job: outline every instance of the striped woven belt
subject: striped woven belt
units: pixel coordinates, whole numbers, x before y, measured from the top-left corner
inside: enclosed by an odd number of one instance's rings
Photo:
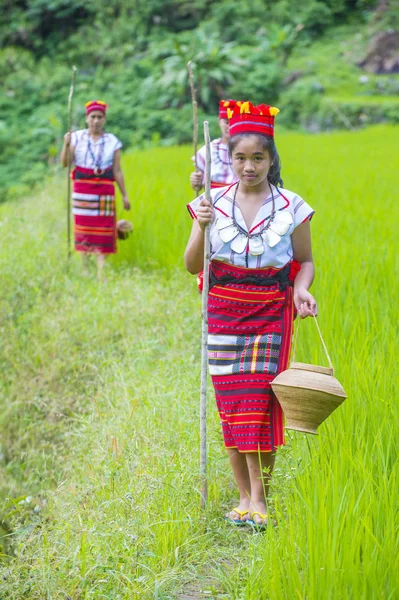
[[[210,268],[210,276],[209,289],[216,285],[224,285],[232,283],[237,284],[251,284],[262,287],[266,287],[275,285],[279,285],[279,288],[282,292],[287,286],[291,284],[289,277],[290,269],[290,264],[288,264],[274,275],[270,277],[263,277],[250,275],[239,278],[229,274],[223,275],[218,277],[214,272],[212,268]]]

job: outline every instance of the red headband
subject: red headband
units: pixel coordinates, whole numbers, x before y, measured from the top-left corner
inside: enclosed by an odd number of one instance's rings
[[[228,109],[227,112],[229,120],[229,124],[230,136],[245,133],[259,133],[270,137],[274,137],[274,117],[280,112],[278,108],[263,104],[255,106],[250,102],[238,102],[232,110]]]
[[[97,110],[103,112],[105,115],[108,105],[104,102],[100,100],[93,100],[95,101],[90,101],[85,104],[86,114],[87,115],[93,111]]]
[[[222,119],[226,119],[228,118],[227,109],[234,109],[237,103],[235,100],[220,100],[219,105],[219,118]]]

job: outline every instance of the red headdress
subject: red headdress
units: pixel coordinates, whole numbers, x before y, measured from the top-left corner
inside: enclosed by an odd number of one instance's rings
[[[229,124],[230,136],[245,133],[258,133],[272,137],[274,137],[274,118],[279,112],[278,108],[263,104],[255,106],[250,102],[237,102],[233,109],[228,108],[227,112],[229,120]]]
[[[220,100],[219,105],[219,118],[222,119],[228,119],[227,109],[234,109],[237,103],[235,100],[229,100]]]
[[[93,100],[95,101],[90,101],[85,104],[86,114],[87,115],[93,111],[100,111],[104,113],[105,115],[108,105],[104,101],[98,100]]]

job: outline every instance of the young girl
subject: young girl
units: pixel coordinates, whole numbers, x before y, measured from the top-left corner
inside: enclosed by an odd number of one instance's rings
[[[314,210],[299,196],[281,187],[280,162],[274,141],[274,118],[279,109],[264,105],[255,106],[248,102],[231,110],[229,147],[233,168],[239,181],[235,184],[211,192],[211,204],[201,195],[187,206],[194,220],[191,234],[185,253],[185,264],[189,272],[195,274],[203,269],[204,231],[206,223],[211,223],[210,287],[208,305],[209,336],[208,340],[209,366],[222,425],[224,440],[240,496],[239,505],[226,515],[226,519],[236,525],[250,524],[259,528],[266,527],[268,519],[266,505],[269,480],[274,466],[276,448],[284,443],[284,426],[282,410],[269,385],[273,379],[288,366],[295,309],[302,318],[317,314],[316,301],[308,291],[314,278],[314,268],[311,249],[310,222]]]
[[[72,173],[73,183],[72,205],[74,218],[75,249],[85,257],[89,253],[97,254],[98,278],[101,279],[105,256],[116,251],[116,220],[114,188],[115,180],[122,194],[125,210],[130,210],[130,205],[124,183],[124,179],[120,164],[120,151],[122,144],[116,136],[103,130],[105,125],[107,104],[99,100],[86,102],[86,121],[88,128],[70,133],[66,133],[64,137],[64,144],[61,154],[61,164],[66,167],[68,163],[68,150],[70,154],[70,160],[76,165]]]
[[[211,141],[211,188],[223,187],[229,184],[236,182],[237,178],[232,168],[228,149],[229,133],[229,128],[227,114],[227,110],[233,108],[237,103],[233,100],[221,100],[219,104],[219,125],[222,133],[222,137]],[[204,185],[206,154],[205,145],[192,158],[194,165],[196,157],[197,170],[190,174],[190,182],[191,186],[195,191],[199,191]]]

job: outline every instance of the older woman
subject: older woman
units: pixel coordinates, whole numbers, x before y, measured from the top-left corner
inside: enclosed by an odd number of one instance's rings
[[[98,100],[86,103],[86,117],[87,129],[66,133],[64,137],[64,143],[61,154],[61,163],[65,168],[68,164],[68,147],[70,154],[70,161],[76,165],[72,172],[73,186],[72,202],[74,222],[75,249],[85,256],[89,253],[97,254],[98,277],[101,281],[105,258],[107,254],[116,253],[116,241],[117,237],[114,186],[115,180],[123,197],[124,208],[130,211],[130,205],[125,187],[124,179],[120,164],[120,151],[122,144],[118,138],[111,133],[104,132],[106,117],[107,103]]]

